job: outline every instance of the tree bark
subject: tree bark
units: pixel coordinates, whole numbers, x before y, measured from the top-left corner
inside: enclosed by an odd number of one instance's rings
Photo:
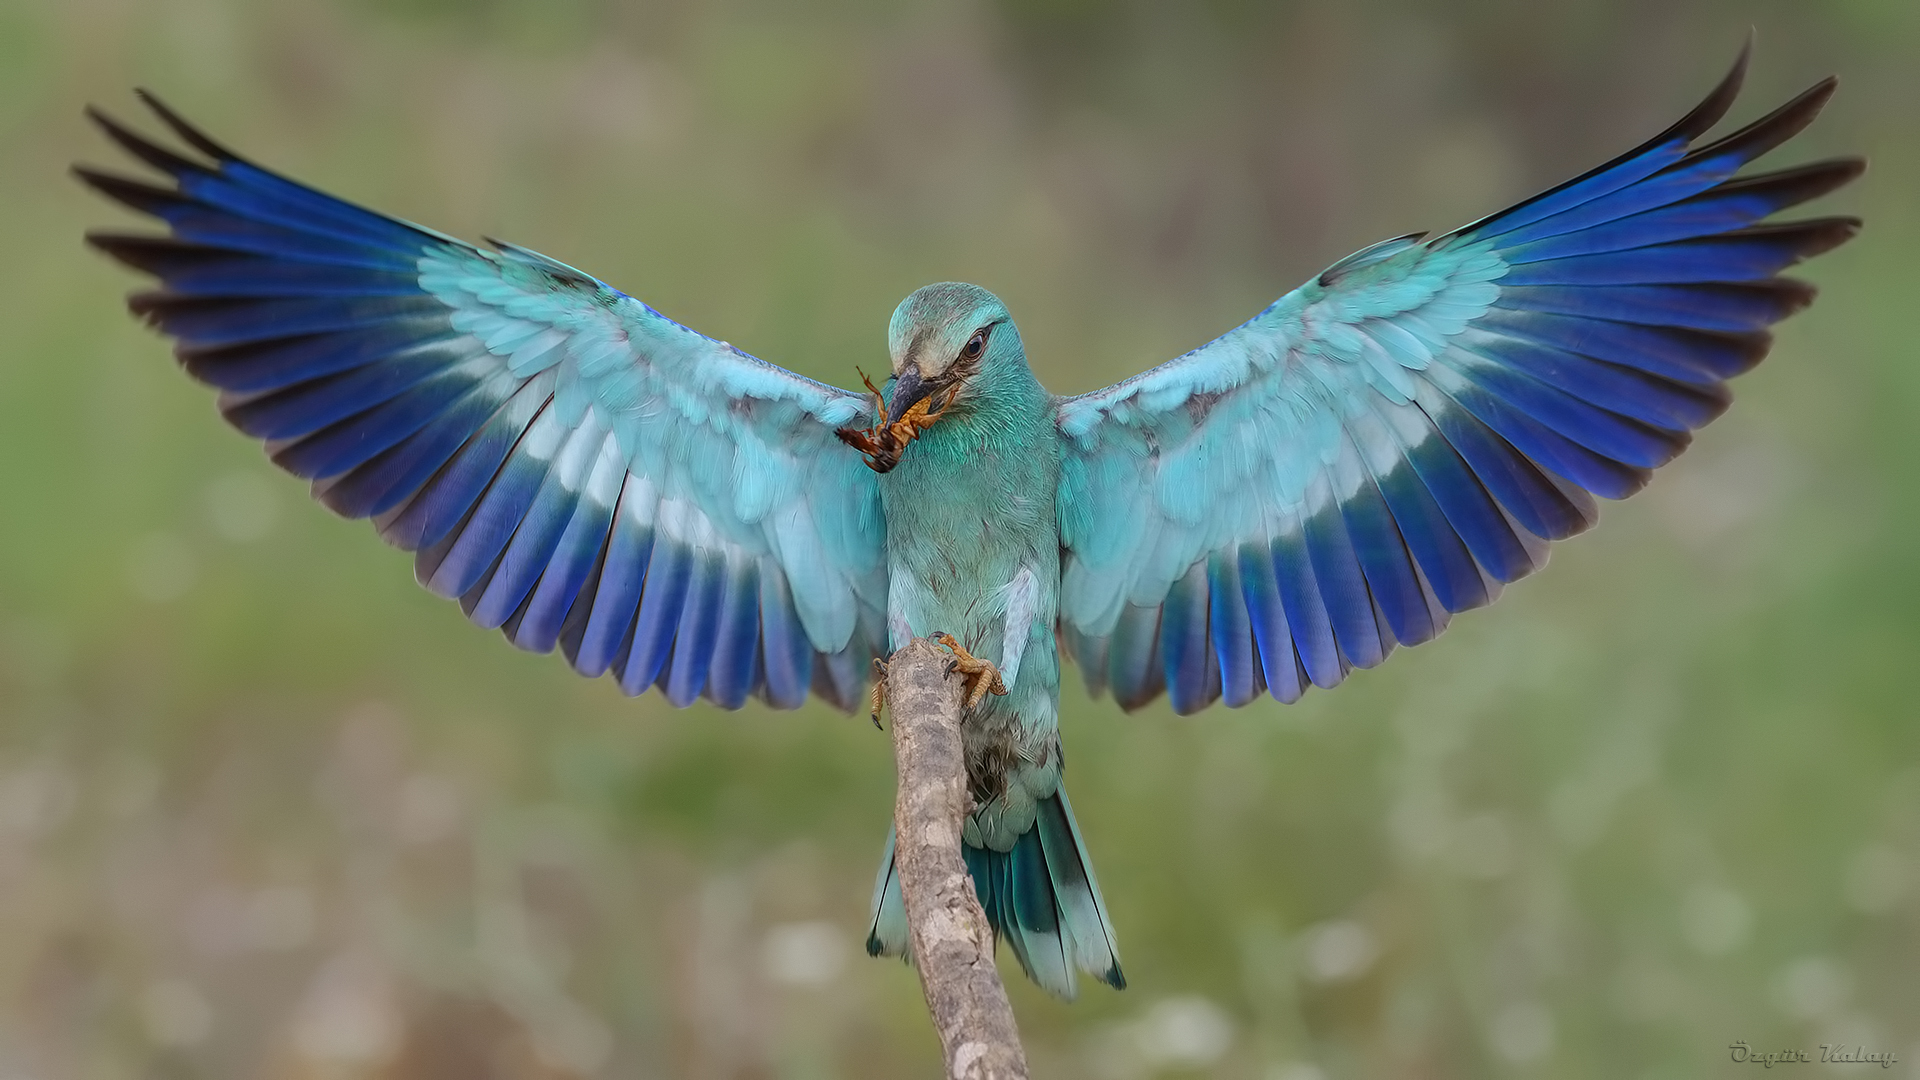
[[[962,826],[969,802],[961,729],[963,678],[945,674],[951,657],[928,640],[915,639],[891,657],[886,678],[898,778],[895,812],[895,863],[908,919],[911,946],[927,1004],[943,1048],[947,1076],[953,1080],[1024,1080],[1029,1074],[1014,1018],[994,961],[995,941],[961,857]]]

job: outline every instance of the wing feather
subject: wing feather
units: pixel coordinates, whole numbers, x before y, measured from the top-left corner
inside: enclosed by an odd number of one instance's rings
[[[167,149],[96,111],[90,113],[112,140],[172,181],[172,188],[80,167],[75,173],[95,190],[167,224],[170,236],[90,235],[94,246],[159,280],[160,288],[130,298],[132,310],[172,337],[188,372],[220,389],[222,412],[339,514],[371,518],[386,540],[414,553],[418,580],[526,650],[561,650],[582,674],[613,673],[628,694],[659,685],[676,706],[703,696],[732,709],[756,694],[781,707],[798,706],[810,686],[849,710],[857,702],[868,659],[881,645],[886,582],[877,484],[855,455],[834,452],[833,427],[865,419],[867,398],[807,380],[692,331],[584,273],[525,248],[493,241],[491,251],[353,206],[246,162],[148,96],[146,102],[203,161]]]
[[[1214,342],[1108,389],[1060,401],[1057,421],[1067,447],[1058,502],[1063,541],[1062,638],[1082,660],[1090,687],[1134,708],[1166,689],[1177,712],[1192,712],[1218,697],[1243,705],[1262,689],[1285,702],[1438,634],[1453,613],[1481,606],[1545,562],[1547,543],[1585,530],[1596,518],[1594,498],[1631,495],[1730,402],[1724,381],[1753,367],[1771,344],[1767,327],[1808,304],[1813,289],[1779,272],[1850,239],[1860,224],[1850,217],[1763,224],[1768,215],[1832,191],[1860,174],[1864,163],[1849,158],[1740,178],[1738,170],[1806,128],[1834,90],[1830,78],[1724,139],[1694,146],[1731,106],[1746,66],[1746,53],[1702,105],[1659,136],[1583,176],[1448,235],[1398,237],[1358,251]]]

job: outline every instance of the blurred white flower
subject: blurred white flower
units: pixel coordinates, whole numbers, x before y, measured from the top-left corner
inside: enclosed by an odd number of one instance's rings
[[[378,1064],[390,1058],[399,1048],[401,1029],[393,989],[385,971],[374,958],[356,953],[346,953],[329,960],[316,975],[297,1011],[292,1030],[293,1044],[302,1055],[315,1061],[362,1065]]]
[[[1502,1007],[1494,1017],[1488,1034],[1495,1051],[1504,1059],[1517,1065],[1537,1061],[1552,1050],[1555,1038],[1555,1027],[1551,1012],[1538,1001],[1518,1001]]]
[[[438,842],[452,836],[461,822],[462,808],[459,791],[451,781],[433,774],[421,773],[409,777],[401,788],[397,811],[396,829],[400,838],[407,843],[422,845]]]
[[[1688,889],[1682,900],[1680,915],[1681,928],[1688,943],[1699,952],[1710,955],[1726,953],[1744,944],[1752,931],[1753,914],[1747,902],[1738,892],[1720,885],[1698,884]]]
[[[1304,935],[1304,956],[1309,974],[1317,981],[1335,983],[1358,978],[1370,968],[1378,956],[1378,947],[1372,935],[1364,926],[1350,920],[1337,920],[1319,924],[1308,929]]]
[[[1138,1052],[1148,1065],[1178,1068],[1204,1068],[1219,1060],[1232,1046],[1235,1026],[1224,1009],[1204,997],[1189,995],[1164,999],[1151,1006],[1143,1016],[1132,1025]]]
[[[1850,989],[1847,971],[1836,961],[1824,955],[1801,958],[1783,968],[1774,981],[1774,999],[1786,1015],[1807,1020],[1830,1016],[1842,1008],[1848,999]]]
[[[77,800],[76,783],[65,770],[49,762],[41,762],[14,770],[0,777],[0,829],[31,837],[44,835],[62,823],[71,813]]]
[[[804,921],[776,925],[767,930],[762,949],[763,967],[768,977],[778,983],[799,987],[821,987],[836,981],[845,968],[849,949],[844,932],[832,923],[821,921]]]
[[[1819,1026],[1817,1037],[1820,1042],[1829,1046],[1833,1054],[1844,1059],[1850,1050],[1855,1055],[1887,1050],[1888,1044],[1882,1031],[1871,1019],[1861,1015],[1844,1013],[1830,1018]]]

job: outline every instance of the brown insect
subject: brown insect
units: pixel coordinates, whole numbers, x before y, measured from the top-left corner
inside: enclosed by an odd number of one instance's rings
[[[886,473],[896,466],[905,447],[922,432],[936,423],[957,394],[957,387],[948,391],[936,409],[933,404],[934,394],[917,402],[896,421],[890,424],[886,422],[886,403],[883,395],[864,372],[860,372],[863,383],[873,395],[877,419],[873,426],[863,429],[848,427],[837,428],[835,434],[840,440],[865,456],[868,467],[879,473]]]

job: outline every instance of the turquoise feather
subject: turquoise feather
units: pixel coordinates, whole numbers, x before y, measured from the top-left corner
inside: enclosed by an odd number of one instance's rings
[[[1652,141],[1562,186],[1442,237],[1404,236],[1361,249],[1211,343],[1115,386],[1065,399],[1039,385],[1007,308],[983,288],[946,282],[914,292],[891,319],[886,419],[935,394],[945,411],[879,475],[834,435],[882,421],[871,398],[799,377],[691,330],[585,273],[510,243],[482,248],[333,199],[246,161],[147,100],[199,159],[172,152],[95,112],[108,136],[173,182],[167,187],[79,168],[82,181],[169,226],[167,236],[90,235],[91,243],[161,282],[129,303],[169,336],[189,373],[221,390],[221,410],[337,513],[364,518],[415,558],[419,581],[526,650],[562,652],[583,675],[610,674],[629,695],[658,686],[672,703],[799,705],[811,691],[849,710],[861,699],[869,661],[915,637],[945,631],[1000,668],[1007,690],[971,711],[964,731],[972,809],[962,849],[989,922],[1030,977],[1069,998],[1081,972],[1124,986],[1113,930],[1063,784],[1057,717],[1062,642],[1092,689],[1134,709],[1165,692],[1178,713],[1270,695],[1287,703],[1432,636],[1544,562],[1548,545],[1593,523],[1596,498],[1631,495],[1730,402],[1724,383],[1765,356],[1770,325],[1808,303],[1813,290],[1778,273],[1853,236],[1852,218],[1764,224],[1770,215],[1843,186],[1864,168],[1852,158],[1746,177],[1738,171],[1809,124],[1833,89],[1831,79],[1726,139],[1695,145],[1733,103],[1746,56],[1701,106]],[[874,895],[869,951],[905,956],[909,945],[889,839]]]

